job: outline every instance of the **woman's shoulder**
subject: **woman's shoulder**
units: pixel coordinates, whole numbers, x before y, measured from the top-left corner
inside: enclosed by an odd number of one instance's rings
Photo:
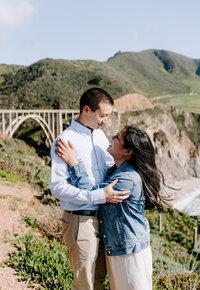
[[[141,183],[141,179],[140,175],[137,170],[132,164],[128,163],[127,162],[127,166],[121,171],[121,176],[125,176],[130,178],[134,183]]]

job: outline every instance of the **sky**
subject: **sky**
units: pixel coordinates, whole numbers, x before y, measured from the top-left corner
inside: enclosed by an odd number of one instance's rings
[[[0,0],[0,64],[8,64],[29,65],[45,58],[73,60],[82,59],[90,59],[98,61],[105,61],[119,51],[123,52],[128,51],[137,52],[148,49],[163,49],[182,54],[191,58],[195,58],[200,59],[200,23],[199,19],[200,7],[200,0],[169,0],[165,1],[159,0],[80,0]]]

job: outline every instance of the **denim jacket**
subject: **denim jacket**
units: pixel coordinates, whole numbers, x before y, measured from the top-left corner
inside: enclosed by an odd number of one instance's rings
[[[114,187],[115,190],[130,190],[129,197],[120,203],[107,203],[99,205],[98,216],[100,227],[100,231],[102,235],[107,255],[110,256],[129,254],[139,252],[146,248],[150,245],[150,235],[149,224],[144,214],[145,198],[142,183],[140,176],[132,164],[126,161],[117,169],[114,165],[108,173],[107,180],[97,187],[102,188],[109,184],[116,179],[118,179],[117,183]],[[76,186],[90,190],[95,189],[90,182],[84,167],[83,163],[79,163],[70,169],[71,176]]]

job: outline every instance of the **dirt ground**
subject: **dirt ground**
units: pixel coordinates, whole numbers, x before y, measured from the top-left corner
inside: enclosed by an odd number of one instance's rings
[[[127,111],[137,109],[137,110],[152,109],[154,108],[153,104],[149,101],[150,100],[142,95],[134,93],[135,94],[127,94],[121,97],[117,98],[114,102],[114,108],[118,111]]]
[[[37,194],[31,188],[24,184],[20,184],[14,185],[10,183],[0,182],[0,214],[1,218],[0,229],[0,263],[7,259],[8,259],[8,254],[12,252],[15,249],[12,243],[12,238],[14,233],[21,234],[25,233],[29,230],[24,224],[20,223],[21,213],[28,213],[34,209],[41,206],[40,202],[33,197]],[[0,289],[5,290],[20,290],[29,289],[27,283],[19,281],[20,277],[16,275],[15,270],[11,268],[7,267],[0,267]]]

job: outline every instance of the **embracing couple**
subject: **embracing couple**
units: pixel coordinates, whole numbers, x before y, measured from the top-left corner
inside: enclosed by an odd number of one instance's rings
[[[150,244],[150,236],[149,225],[144,213],[145,206],[152,205],[159,207],[162,200],[160,193],[160,183],[163,174],[157,169],[155,161],[155,152],[150,139],[146,132],[134,126],[126,126],[112,138],[110,146],[104,133],[100,128],[107,123],[114,104],[113,100],[107,92],[98,88],[92,88],[83,93],[80,100],[80,115],[72,121],[71,125],[53,142],[51,150],[52,166],[50,188],[53,195],[60,200],[60,206],[64,209],[62,221],[63,227],[63,237],[69,253],[69,258],[74,277],[72,284],[72,289],[83,290],[103,289],[103,282],[107,272],[111,290],[152,290],[152,258]]]

